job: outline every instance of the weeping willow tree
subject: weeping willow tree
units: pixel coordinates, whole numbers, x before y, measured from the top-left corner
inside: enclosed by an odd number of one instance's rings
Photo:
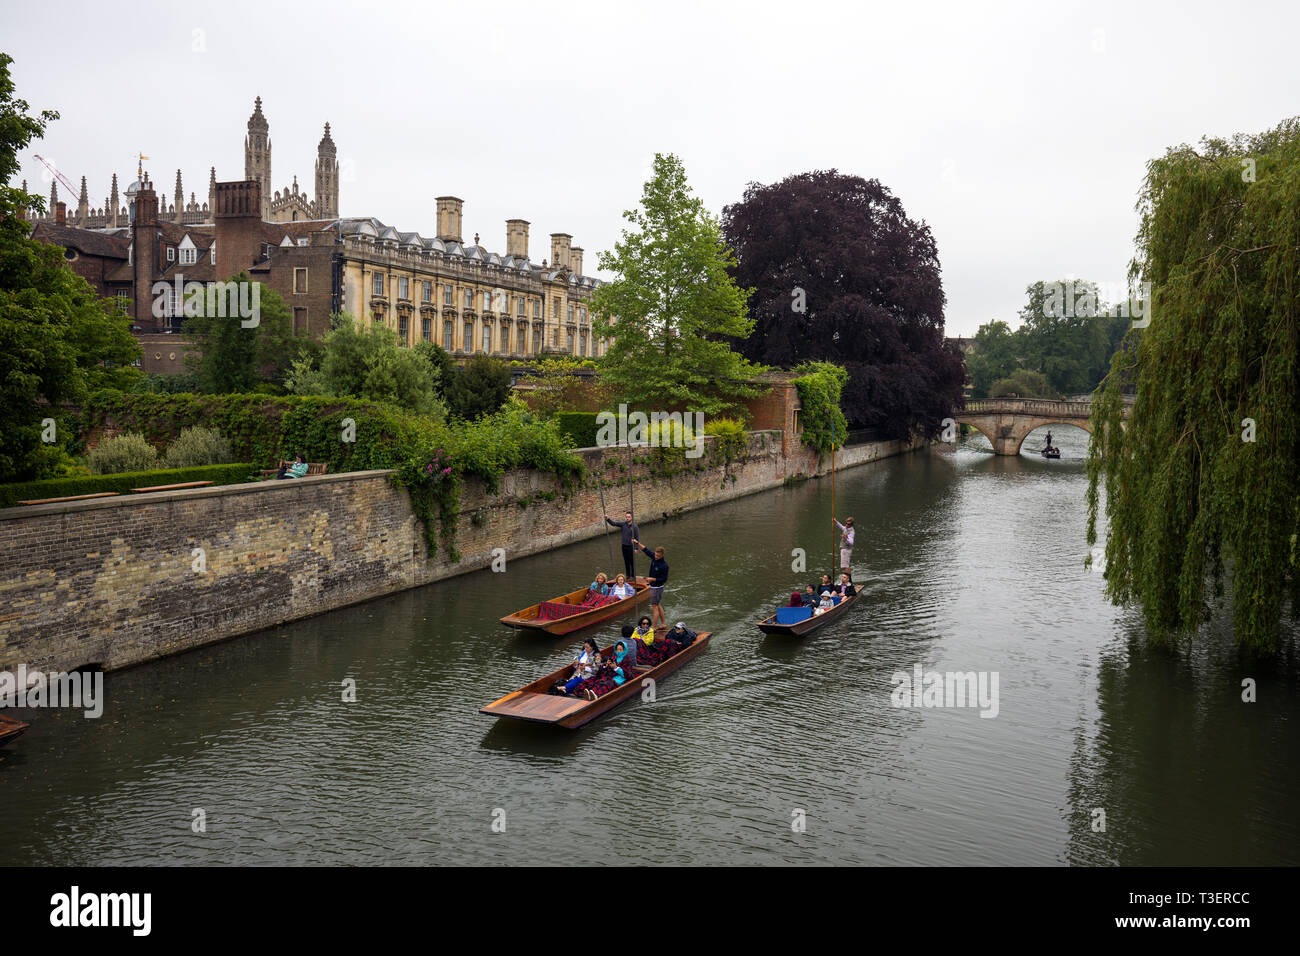
[[[1238,645],[1268,654],[1277,650],[1283,604],[1289,598],[1293,617],[1300,609],[1300,577],[1294,572],[1300,493],[1297,382],[1298,287],[1300,273],[1300,117],[1261,135],[1204,141],[1198,150],[1184,145],[1151,162],[1138,205],[1141,221],[1130,279],[1150,284],[1149,327],[1130,333],[1098,391],[1088,458],[1088,545],[1096,544],[1099,484],[1105,482],[1107,592],[1115,603],[1140,605],[1150,637],[1159,644],[1191,637],[1229,590]],[[1121,385],[1136,384],[1136,401],[1124,428]]]

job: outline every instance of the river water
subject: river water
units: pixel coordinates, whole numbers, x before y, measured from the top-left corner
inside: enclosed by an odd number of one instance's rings
[[[877,864],[1295,864],[1300,861],[1300,759],[1295,641],[1280,661],[1263,664],[1241,659],[1222,620],[1191,650],[1148,648],[1137,615],[1107,603],[1100,573],[1084,569],[1084,433],[1063,426],[1055,431],[1064,459],[995,458],[980,438],[839,473],[835,509],[857,521],[856,575],[867,597],[844,618],[801,641],[763,636],[751,624],[814,574],[792,572],[792,548],[803,547],[814,569],[830,562],[830,480],[808,481],[644,527],[649,544],[665,546],[672,571],[665,603],[669,618],[715,634],[708,652],[659,684],[655,702],[636,700],[575,732],[489,719],[476,708],[569,660],[580,638],[537,639],[500,627],[500,615],[584,583],[611,561],[602,538],[480,572],[107,676],[107,706],[98,721],[71,712],[21,711],[34,727],[0,754],[0,864],[852,863]],[[894,706],[895,676],[917,668],[997,677],[996,707]],[[1241,702],[1241,681],[1256,679],[1258,703]],[[356,703],[343,702],[344,679],[355,680]],[[617,633],[617,622],[596,629],[603,639]],[[653,511],[653,488],[637,504]]]

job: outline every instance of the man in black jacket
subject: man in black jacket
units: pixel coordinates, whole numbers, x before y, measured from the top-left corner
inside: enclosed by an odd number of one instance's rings
[[[661,605],[662,595],[669,575],[669,566],[665,559],[665,550],[661,547],[652,549],[642,545],[640,541],[633,537],[633,545],[639,548],[652,559],[649,571],[650,585],[649,589],[650,594],[652,617],[655,627],[666,627],[666,619]]]
[[[604,516],[606,522],[610,525],[621,529],[621,545],[625,566],[625,572],[629,584],[635,584],[634,559],[635,549],[634,540],[639,537],[639,528],[633,521],[633,514],[629,511],[625,513],[626,520],[622,522],[615,521],[608,515]]]

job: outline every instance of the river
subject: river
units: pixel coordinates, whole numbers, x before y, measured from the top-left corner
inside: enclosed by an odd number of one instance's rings
[[[814,574],[791,572],[793,547],[807,550],[810,568],[829,563],[831,481],[807,481],[644,527],[647,542],[665,547],[672,572],[665,604],[669,619],[714,632],[709,651],[660,683],[655,702],[636,700],[576,732],[489,719],[476,708],[567,661],[579,640],[526,637],[499,626],[500,615],[585,582],[610,563],[604,538],[486,570],[107,676],[106,711],[97,721],[69,711],[19,711],[33,729],[0,753],[0,862],[6,865],[189,864],[675,863],[1263,865],[1300,863],[1300,757],[1295,640],[1277,663],[1243,663],[1221,616],[1191,650],[1149,648],[1137,614],[1108,604],[1099,572],[1084,569],[1084,432],[1055,428],[1063,460],[994,457],[981,437],[839,473],[835,507],[859,526],[855,565],[866,599],[841,620],[801,641],[762,636],[751,624]],[[895,673],[912,674],[922,670],[997,676],[997,707],[895,707]],[[1241,702],[1244,677],[1257,680],[1258,703]],[[344,680],[355,680],[356,703],[343,702]],[[653,511],[652,487],[637,502]]]

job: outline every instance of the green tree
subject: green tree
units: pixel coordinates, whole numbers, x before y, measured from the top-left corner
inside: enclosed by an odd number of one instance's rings
[[[1104,484],[1106,517],[1105,572],[1108,594],[1119,604],[1140,604],[1149,638],[1160,643],[1194,635],[1230,578],[1233,629],[1241,646],[1268,653],[1277,650],[1283,601],[1300,613],[1300,579],[1294,559],[1300,513],[1300,255],[1300,119],[1290,119],[1268,133],[1173,148],[1150,164],[1139,202],[1141,218],[1132,275],[1152,284],[1149,323],[1136,347],[1117,351],[1094,413],[1088,463],[1088,544],[1096,543],[1100,485]],[[1124,428],[1121,384],[1130,374],[1136,381],[1136,401]]]
[[[971,380],[973,398],[987,398],[994,382],[1009,376],[1018,368],[1016,353],[1018,339],[1005,321],[996,320],[980,326],[974,339],[974,346],[971,353],[966,359],[967,370]]]
[[[1061,395],[1052,385],[1043,373],[1020,368],[1007,377],[996,380],[990,387],[988,393],[989,398],[1004,397],[1058,399]]]
[[[421,414],[441,419],[446,411],[436,394],[439,372],[432,363],[429,351],[401,347],[395,332],[381,325],[361,328],[347,315],[334,315],[330,332],[326,334],[320,358],[302,357],[294,362],[286,377],[286,385],[292,393],[302,395],[321,395],[362,398],[390,404]]]
[[[425,359],[437,372],[435,394],[440,401],[446,403],[446,388],[458,370],[458,366],[454,358],[442,347],[430,341],[422,340],[414,348],[415,353]]]
[[[458,368],[445,388],[448,412],[455,417],[469,421],[494,413],[501,409],[511,392],[511,373],[508,365],[499,359],[480,353],[474,355],[463,368]]]
[[[733,253],[722,241],[718,223],[690,189],[682,162],[674,155],[655,154],[653,177],[645,184],[640,207],[622,214],[633,228],[623,230],[621,242],[599,256],[600,268],[617,276],[593,293],[592,310],[607,321],[612,343],[600,362],[602,379],[633,405],[685,408],[713,415],[735,406],[739,399],[760,393],[749,381],[763,369],[734,352],[721,336],[748,337],[754,325],[745,312],[749,291],[738,288],[728,270],[736,263]]]
[[[88,392],[101,387],[132,388],[142,375],[132,367],[141,352],[129,329],[129,321],[109,301],[98,296],[85,280],[67,269],[60,249],[31,240],[28,222],[18,214],[28,208],[43,209],[41,198],[8,185],[19,168],[17,153],[44,133],[46,125],[59,117],[48,109],[33,117],[26,101],[16,98],[9,68],[12,58],[0,52],[0,392],[0,481],[24,480],[48,475],[60,457],[42,421],[56,416],[48,406],[83,398]],[[54,436],[61,445],[62,430],[56,428]]]
[[[293,332],[289,309],[280,295],[258,282],[258,314],[251,318],[238,315],[218,315],[218,309],[208,307],[204,292],[198,291],[186,297],[185,310],[197,313],[186,318],[183,328],[196,347],[185,355],[185,365],[193,375],[195,383],[201,391],[220,394],[252,391],[258,384],[279,379],[299,352],[300,344]],[[228,281],[232,283],[252,283],[248,273],[242,272]]]

